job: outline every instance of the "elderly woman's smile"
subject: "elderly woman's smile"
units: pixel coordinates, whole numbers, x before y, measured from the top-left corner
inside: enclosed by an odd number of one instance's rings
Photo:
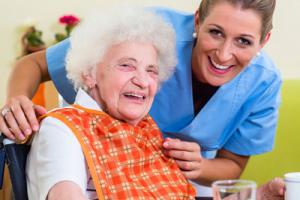
[[[131,100],[136,100],[138,104],[140,101],[141,103],[145,100],[146,96],[145,94],[141,93],[129,92],[125,92],[123,95]]]

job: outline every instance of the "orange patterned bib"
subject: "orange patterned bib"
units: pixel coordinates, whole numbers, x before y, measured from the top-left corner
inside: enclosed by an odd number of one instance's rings
[[[86,159],[99,199],[143,199],[147,200],[154,199],[194,199],[195,191],[191,184],[183,176],[174,160],[166,156],[162,152],[162,144],[163,140],[160,132],[157,126],[151,117],[147,116],[135,126],[129,124],[113,118],[104,112],[86,109],[75,104],[73,108],[66,108],[55,110],[46,115],[59,119],[69,127],[75,135],[80,143]]]

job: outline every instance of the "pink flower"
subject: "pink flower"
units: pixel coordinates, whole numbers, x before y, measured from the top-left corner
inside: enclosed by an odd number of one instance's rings
[[[62,24],[71,25],[71,26],[75,25],[80,21],[79,18],[75,17],[77,16],[71,15],[65,15],[59,18],[59,22]]]

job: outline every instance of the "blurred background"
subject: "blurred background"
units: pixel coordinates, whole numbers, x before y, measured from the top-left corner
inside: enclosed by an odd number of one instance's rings
[[[266,45],[265,49],[281,71],[284,80],[282,94],[283,98],[275,147],[272,152],[258,156],[253,156],[244,173],[242,178],[255,180],[259,184],[276,176],[282,176],[284,173],[292,171],[300,171],[300,99],[300,49],[300,40],[297,38],[300,37],[300,1],[296,0],[278,0],[274,18],[274,27],[270,42]],[[126,3],[144,6],[165,6],[184,11],[193,13],[198,7],[200,0],[128,0],[124,1],[120,0],[91,0],[87,1],[75,0],[54,0],[50,1],[42,0],[0,0],[0,11],[1,15],[0,20],[0,68],[1,72],[0,85],[0,108],[4,104],[6,96],[6,85],[9,74],[16,59],[24,54],[24,41],[22,42],[22,38],[28,30],[28,27],[34,26],[40,34],[43,44],[39,47],[44,48],[55,43],[55,33],[64,33],[64,27],[59,21],[60,16],[71,14],[76,16],[82,18],[92,10],[97,9],[100,11],[106,7],[122,3]],[[58,105],[58,99],[57,94],[52,84],[48,82],[43,90],[43,100],[48,110]],[[9,189],[0,193],[0,199],[5,199],[8,193]],[[6,176],[5,188],[9,187]]]

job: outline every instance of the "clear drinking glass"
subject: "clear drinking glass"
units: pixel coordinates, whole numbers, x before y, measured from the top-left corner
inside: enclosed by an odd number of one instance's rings
[[[213,182],[212,186],[213,192],[213,199],[216,200],[255,200],[256,198],[256,184],[254,181],[246,180],[221,180]]]

